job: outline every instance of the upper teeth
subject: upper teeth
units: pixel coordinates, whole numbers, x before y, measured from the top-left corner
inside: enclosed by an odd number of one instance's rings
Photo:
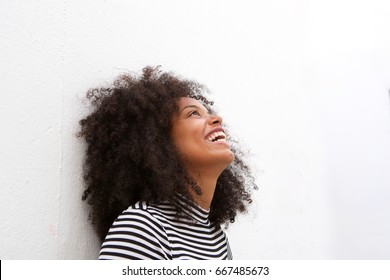
[[[211,141],[215,141],[216,139],[216,138],[220,137],[223,139],[217,139],[220,140],[224,140],[226,137],[225,133],[221,131],[217,132],[215,132],[209,135],[207,139],[207,140]]]

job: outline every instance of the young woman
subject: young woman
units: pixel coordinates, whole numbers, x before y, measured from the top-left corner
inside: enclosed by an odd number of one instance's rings
[[[80,136],[85,139],[87,146],[84,175],[86,186],[83,197],[91,206],[90,218],[103,242],[100,253],[99,259],[232,259],[228,241],[220,225],[234,222],[237,212],[243,212],[251,201],[250,190],[255,186],[249,169],[241,158],[242,153],[234,146],[220,117],[209,107],[213,104],[203,96],[204,87],[195,82],[182,79],[171,73],[163,73],[157,68],[145,67],[140,77],[131,74],[121,76],[114,82],[112,87],[91,89],[87,95],[94,107],[94,111],[80,122],[81,126]]]

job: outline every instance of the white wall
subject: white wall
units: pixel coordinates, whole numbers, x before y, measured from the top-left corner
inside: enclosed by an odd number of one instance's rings
[[[260,190],[255,193],[255,205],[246,216],[241,216],[227,231],[236,259],[373,259],[390,258],[390,175],[390,116],[389,112],[390,66],[390,4],[386,1],[306,1],[302,0],[244,1],[157,1],[109,1],[95,0],[85,1],[66,0],[62,1],[0,1],[0,126],[1,130],[0,169],[0,259],[93,259],[97,257],[99,244],[87,220],[87,207],[81,202],[83,145],[75,136],[78,129],[78,120],[89,111],[83,99],[85,91],[90,87],[109,82],[119,73],[126,70],[138,71],[146,65],[162,65],[164,70],[172,70],[184,76],[206,84],[211,89],[219,111],[246,148],[250,149]]]

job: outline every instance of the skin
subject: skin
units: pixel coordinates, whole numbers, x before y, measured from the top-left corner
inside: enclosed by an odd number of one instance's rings
[[[229,143],[225,141],[212,142],[207,139],[207,135],[214,129],[222,128],[222,119],[220,116],[210,115],[206,108],[198,101],[192,98],[187,97],[183,97],[178,100],[179,112],[172,118],[172,139],[180,154],[180,158],[181,162],[189,174],[196,182],[200,187],[202,191],[202,196],[194,195],[194,199],[203,209],[209,209],[214,193],[218,177],[229,164],[234,160],[234,156],[230,149]]]

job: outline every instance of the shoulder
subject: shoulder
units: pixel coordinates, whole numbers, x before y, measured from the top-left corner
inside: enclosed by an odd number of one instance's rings
[[[165,226],[169,224],[173,220],[177,217],[177,210],[173,205],[168,202],[164,202],[157,204],[151,204],[147,202],[137,202],[126,210],[122,212],[115,221],[113,225],[118,225],[124,222],[129,221],[134,221],[140,223],[142,222],[151,226],[159,228],[165,232]]]
[[[157,230],[165,231],[159,218],[159,211],[156,212],[155,207],[150,206],[148,202],[137,202],[121,213],[113,223],[113,227],[117,226],[119,227],[134,224],[145,225],[143,226],[159,229]]]
[[[110,258],[151,259],[165,259],[169,258],[170,247],[165,229],[158,216],[158,208],[152,207],[147,202],[138,202],[121,213],[114,222],[109,231],[103,243],[99,258],[101,259]]]

